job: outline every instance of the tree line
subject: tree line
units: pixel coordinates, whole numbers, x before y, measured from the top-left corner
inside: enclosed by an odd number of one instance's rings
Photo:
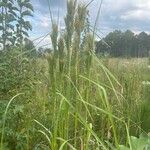
[[[105,37],[101,39],[102,40],[96,42],[96,53],[99,54],[104,55],[108,54],[113,57],[145,57],[149,56],[150,52],[150,35],[144,32],[142,32],[138,34],[134,34],[132,31],[128,30],[124,32],[123,32],[119,30],[114,30],[116,31],[111,32]]]

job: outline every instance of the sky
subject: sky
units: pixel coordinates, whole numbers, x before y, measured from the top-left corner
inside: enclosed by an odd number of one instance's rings
[[[103,0],[101,10],[97,24],[97,33],[99,37],[103,37],[113,30],[122,30],[124,31],[128,29],[132,30],[136,34],[143,31],[150,33],[150,0]],[[50,41],[50,37],[48,36],[42,41],[41,42],[42,38],[38,40],[36,40],[37,38],[45,35],[51,31],[51,24],[48,1],[49,1],[52,14],[53,18],[54,19],[58,20],[58,15],[59,17],[59,28],[62,29],[64,28],[64,17],[66,13],[66,0],[31,0],[32,3],[34,7],[34,15],[33,17],[29,19],[32,23],[33,29],[30,33],[31,40],[35,40],[34,43],[39,47],[40,46],[47,46],[51,43]],[[90,20],[91,24],[94,24],[97,14],[99,6],[101,2],[101,0],[93,0],[93,1],[88,7],[90,16]],[[83,3],[87,4],[92,0],[78,0],[79,3]]]

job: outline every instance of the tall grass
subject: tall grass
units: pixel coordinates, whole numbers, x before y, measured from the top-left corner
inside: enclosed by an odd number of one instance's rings
[[[48,94],[50,98],[49,109],[51,114],[49,117],[50,122],[49,128],[51,133],[50,137],[46,132],[42,132],[50,143],[51,149],[57,149],[61,148],[68,149],[70,145],[77,149],[108,149],[108,142],[113,143],[117,148],[120,143],[128,144],[130,129],[136,127],[136,131],[133,131],[133,134],[137,134],[141,130],[140,127],[139,113],[134,115],[138,110],[140,103],[137,99],[132,97],[132,92],[130,95],[130,90],[134,92],[136,87],[138,84],[129,86],[127,82],[124,90],[123,87],[115,76],[103,64],[94,54],[94,37],[93,35],[95,31],[91,32],[86,28],[87,9],[86,5],[81,4],[77,5],[77,1],[67,1],[67,13],[65,20],[66,30],[62,35],[58,33],[58,27],[53,20],[51,38],[53,49],[53,53],[47,55],[47,59],[49,68],[48,80],[49,78],[48,90]],[[128,82],[126,75],[124,81]],[[131,81],[130,75],[129,77],[129,82]]]
[[[53,51],[47,54],[44,59],[38,59],[38,69],[41,70],[36,87],[36,95],[26,106],[26,112],[28,123],[21,126],[27,132],[25,135],[26,137],[24,149],[39,149],[64,150],[73,149],[90,150],[99,149],[97,150],[119,149],[119,144],[130,145],[131,148],[130,134],[136,136],[143,132],[149,132],[149,128],[144,126],[146,119],[142,116],[145,109],[147,110],[147,114],[149,114],[147,90],[147,86],[143,89],[142,81],[147,78],[148,80],[148,69],[144,68],[143,73],[146,69],[145,76],[141,74],[142,67],[136,64],[128,63],[129,60],[125,60],[115,59],[99,59],[94,53],[95,46],[94,45],[95,32],[88,29],[89,25],[87,21],[88,15],[87,5],[78,4],[76,0],[69,0],[67,3],[67,14],[65,18],[65,32],[59,34],[58,25],[51,15],[52,23],[52,30],[50,35],[52,44]],[[2,130],[1,146],[3,149],[3,142],[5,141],[4,132],[5,121]],[[5,117],[9,106],[14,97],[8,105],[5,113]],[[100,12],[101,4],[99,10]]]

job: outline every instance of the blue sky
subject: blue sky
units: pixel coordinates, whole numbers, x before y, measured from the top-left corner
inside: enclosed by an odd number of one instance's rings
[[[103,0],[103,2],[99,19],[97,25],[98,30],[99,30],[98,34],[102,37],[104,36],[111,31],[112,31],[116,29],[124,30],[129,29],[137,33],[144,31],[148,33],[150,33],[150,0]],[[30,32],[31,39],[34,39],[43,35],[46,35],[51,29],[51,24],[50,17],[49,13],[48,0],[31,0],[32,3],[34,7],[34,17],[30,18],[33,28],[32,32]],[[64,27],[64,21],[63,23],[64,16],[66,13],[66,0],[49,0],[53,17],[54,19],[58,19],[58,13],[59,11],[59,19],[60,17],[59,27],[62,28]],[[88,8],[90,12],[90,23],[94,23],[100,3],[101,0],[94,0]],[[48,35],[48,37],[38,45],[41,46],[46,44],[50,44],[50,39]],[[79,3],[87,3],[92,0],[78,0]],[[39,42],[37,41],[34,43],[36,44]]]

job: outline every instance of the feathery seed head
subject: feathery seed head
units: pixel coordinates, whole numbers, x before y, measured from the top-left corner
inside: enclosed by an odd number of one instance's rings
[[[55,52],[57,49],[57,45],[58,31],[58,25],[54,22],[53,21],[52,26],[51,39],[53,48]]]
[[[88,52],[93,52],[94,51],[94,47],[93,38],[92,34],[89,33],[89,35],[88,33],[86,38],[84,50]]]
[[[87,13],[86,7],[83,5],[79,5],[77,10],[77,14],[75,20],[75,29],[77,33],[78,34],[79,34],[84,30],[85,26],[86,17]]]
[[[63,57],[64,49],[64,42],[63,38],[59,38],[58,45],[58,47],[59,57]]]

